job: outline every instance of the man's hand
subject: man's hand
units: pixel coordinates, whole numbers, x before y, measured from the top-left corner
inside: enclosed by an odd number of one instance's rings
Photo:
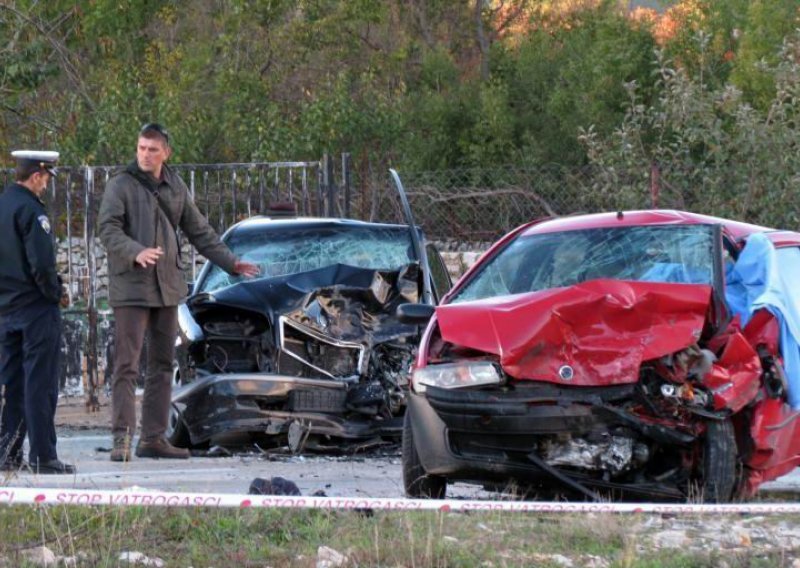
[[[257,276],[260,272],[260,271],[257,265],[251,263],[240,261],[236,261],[234,265],[234,270],[235,274],[244,276],[250,278]]]
[[[163,255],[163,251],[160,246],[155,248],[147,248],[141,251],[135,258],[135,262],[144,268],[145,268],[149,265],[155,264],[159,258]]]

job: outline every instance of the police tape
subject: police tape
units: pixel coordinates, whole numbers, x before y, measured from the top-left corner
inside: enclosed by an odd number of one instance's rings
[[[394,498],[372,498],[254,495],[166,492],[139,488],[120,490],[87,490],[77,489],[0,487],[0,505],[66,505],[168,507],[312,509],[334,510],[441,511],[447,512],[492,511],[553,513],[615,513],[676,514],[800,514],[800,503],[671,504],[647,503],[585,503],[529,501],[449,499],[437,500]]]

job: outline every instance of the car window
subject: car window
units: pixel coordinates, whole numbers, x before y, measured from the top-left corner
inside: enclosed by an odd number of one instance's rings
[[[313,270],[336,264],[342,264],[378,270],[396,270],[415,260],[409,231],[403,228],[357,227],[300,228],[256,233],[252,231],[231,235],[225,242],[241,260],[259,265],[260,278],[269,278]],[[242,277],[230,275],[220,268],[212,265],[207,275],[200,284],[197,292],[209,292],[241,281]]]
[[[453,302],[473,300],[503,295],[516,294],[568,286],[594,279],[608,279],[714,285],[714,235],[712,225],[681,225],[674,226],[615,227],[523,236],[514,240],[485,264],[455,296]]]

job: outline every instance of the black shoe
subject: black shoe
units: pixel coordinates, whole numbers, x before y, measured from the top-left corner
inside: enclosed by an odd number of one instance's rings
[[[72,465],[64,463],[57,459],[53,459],[48,461],[32,463],[30,467],[34,473],[43,474],[53,474],[57,475],[72,474],[76,473],[76,468]]]

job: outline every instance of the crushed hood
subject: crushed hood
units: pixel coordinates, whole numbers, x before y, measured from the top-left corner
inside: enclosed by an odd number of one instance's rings
[[[711,300],[711,286],[610,280],[592,280],[569,287],[436,307],[436,316],[442,337],[446,342],[497,355],[504,371],[514,378],[543,380],[567,385],[596,386],[636,382],[641,362],[676,352],[697,342],[702,332]],[[571,373],[558,371],[565,366],[572,367],[571,379],[563,379]]]
[[[401,324],[395,316],[397,305],[419,301],[419,265],[413,263],[395,271],[373,270],[338,264],[311,271],[278,277],[246,281],[209,293],[201,293],[189,298],[186,303],[197,322],[202,322],[204,312],[218,310],[221,305],[262,313],[274,325],[281,315],[331,337],[347,341],[376,344],[396,337],[417,334],[417,326]]]

